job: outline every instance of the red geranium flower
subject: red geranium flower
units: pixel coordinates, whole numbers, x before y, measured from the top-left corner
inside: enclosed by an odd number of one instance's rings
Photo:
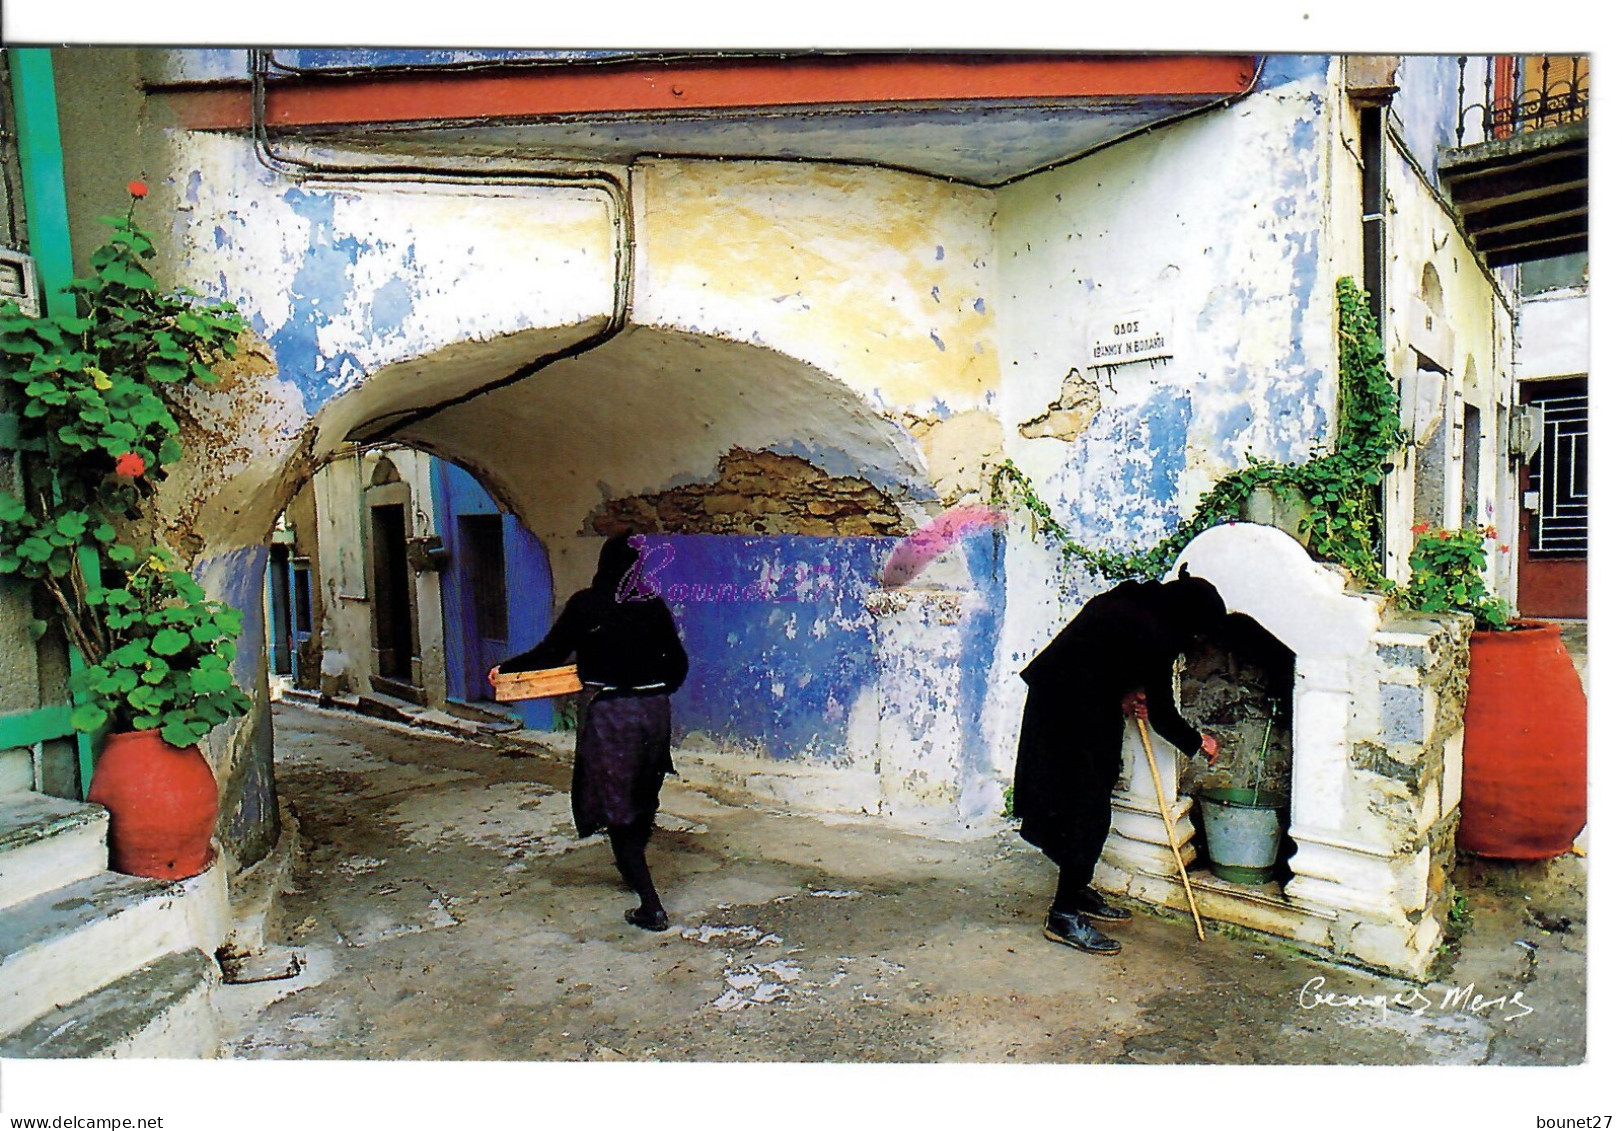
[[[115,470],[120,477],[132,478],[142,475],[146,469],[145,461],[137,452],[128,452],[117,458]]]
[[[1412,526],[1410,530],[1414,533],[1426,533],[1429,529],[1429,523],[1421,522]]]
[[[148,187],[144,182],[138,180],[129,182],[127,189],[130,194],[136,198],[143,198],[148,195]]]

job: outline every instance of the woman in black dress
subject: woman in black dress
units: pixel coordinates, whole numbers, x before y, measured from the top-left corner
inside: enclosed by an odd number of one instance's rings
[[[1020,674],[1028,686],[1014,778],[1013,814],[1022,821],[1021,834],[1060,867],[1058,886],[1044,932],[1049,939],[1093,953],[1117,953],[1121,945],[1091,924],[1127,922],[1131,912],[1110,905],[1089,885],[1111,825],[1111,793],[1120,774],[1125,717],[1146,718],[1155,730],[1185,754],[1203,753],[1214,765],[1217,755],[1216,739],[1203,735],[1178,714],[1172,692],[1173,664],[1197,636],[1215,630],[1227,612],[1219,593],[1207,580],[1187,575],[1186,566],[1175,580],[1161,584],[1129,581],[1095,597]]]
[[[659,596],[641,592],[636,584],[637,549],[623,533],[610,539],[603,547],[591,586],[572,595],[551,630],[537,646],[496,666],[490,674],[556,667],[575,655],[583,688],[578,698],[577,746],[572,778],[572,808],[578,836],[585,837],[606,828],[620,875],[640,898],[639,906],[625,912],[626,921],[645,930],[662,931],[670,925],[645,860],[664,776],[674,772],[670,751],[670,694],[680,688],[688,672],[688,661],[669,608]]]

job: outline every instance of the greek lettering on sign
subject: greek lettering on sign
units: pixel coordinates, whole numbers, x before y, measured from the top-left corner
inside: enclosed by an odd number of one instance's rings
[[[1171,315],[1162,313],[1150,314],[1134,312],[1095,323],[1089,342],[1087,368],[1113,367],[1143,361],[1171,358]]]

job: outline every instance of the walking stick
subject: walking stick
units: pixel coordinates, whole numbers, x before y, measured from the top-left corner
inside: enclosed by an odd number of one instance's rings
[[[1157,764],[1152,749],[1146,722],[1139,717],[1136,722],[1151,772],[1158,803],[1168,839],[1168,846],[1174,858],[1187,898],[1200,941],[1205,941],[1205,934],[1190,882],[1178,847]]]

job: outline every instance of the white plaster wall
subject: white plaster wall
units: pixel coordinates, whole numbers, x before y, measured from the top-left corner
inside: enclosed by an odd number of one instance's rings
[[[1557,291],[1523,300],[1519,311],[1514,371],[1515,377],[1522,380],[1569,376],[1587,375],[1590,364],[1590,304],[1587,289]]]
[[[761,344],[814,365],[886,408],[925,412],[974,408],[991,402],[998,383],[991,220],[994,198],[992,192],[887,170],[804,163],[669,161],[638,165],[635,178],[639,233],[636,320],[640,323]]]
[[[325,465],[313,478],[312,487],[315,492],[319,551],[316,582],[321,588],[323,619],[317,629],[322,655],[322,682],[324,689],[335,676],[342,679],[341,688],[350,694],[367,688],[371,670],[371,605],[361,495],[372,469],[361,455],[353,453]]]
[[[373,609],[369,560],[370,520],[364,496],[381,459],[389,458],[412,493],[407,511],[408,538],[438,533],[433,514],[429,456],[406,448],[393,447],[348,454],[326,464],[314,477],[319,546],[318,580],[323,596],[323,620],[317,627],[324,658],[323,677],[329,680],[340,662],[344,687],[351,693],[370,691]],[[414,573],[418,646],[424,690],[431,705],[443,705],[446,687],[444,629],[438,572]]]
[[[1495,526],[1500,537],[1487,545],[1495,587],[1503,585],[1499,559],[1512,555],[1517,517],[1503,508],[1511,472],[1496,426],[1496,408],[1512,403],[1512,322],[1508,305],[1494,275],[1482,266],[1423,173],[1403,150],[1387,142],[1387,351],[1392,370],[1402,381],[1414,380],[1416,345],[1449,371],[1442,380],[1442,428],[1447,430],[1446,522],[1449,526],[1460,523],[1463,482],[1463,404],[1481,411],[1481,522]],[[1411,447],[1404,450],[1391,478],[1388,530],[1388,572],[1400,582],[1407,581],[1407,557],[1412,547],[1415,457]],[[1441,335],[1425,329],[1421,282],[1427,263],[1435,268],[1442,290]],[[1500,547],[1511,547],[1510,555],[1498,553]]]
[[[1119,312],[1142,308],[1173,328],[1173,356],[1168,363],[1138,363],[1098,374],[1101,414],[1144,415],[1152,398],[1185,394],[1190,404],[1185,467],[1177,482],[1175,510],[1186,515],[1204,491],[1242,461],[1245,449],[1276,458],[1303,460],[1332,426],[1335,402],[1334,277],[1351,271],[1356,225],[1332,224],[1331,124],[1320,79],[1307,78],[1255,93],[1235,104],[1006,187],[997,197],[998,315],[1004,378],[1000,413],[1007,451],[1051,505],[1084,496],[1098,513],[1113,509],[1121,518],[1102,542],[1120,550],[1154,541],[1138,531],[1163,527],[1128,521],[1144,504],[1123,488],[1118,468],[1074,468],[1079,440],[1022,438],[1018,425],[1045,412],[1072,367],[1085,367],[1091,327]],[[1066,580],[1050,547],[1031,541],[1024,518],[1015,516],[1007,544],[1010,594],[993,706],[987,716],[996,764],[1011,767],[1024,691],[1015,674],[1105,581],[1084,573]]]

